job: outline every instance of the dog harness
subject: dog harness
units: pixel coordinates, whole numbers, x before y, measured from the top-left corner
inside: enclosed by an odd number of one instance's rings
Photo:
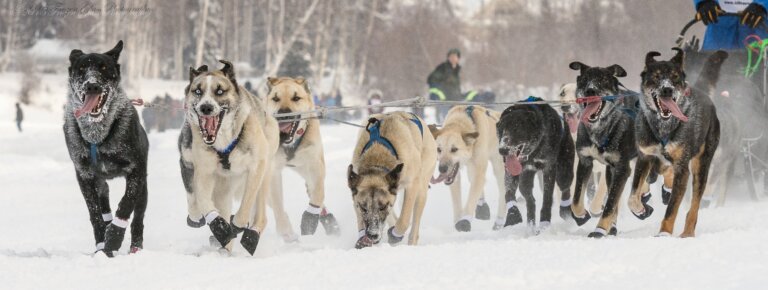
[[[90,143],[90,154],[91,164],[95,166],[97,164],[98,160],[98,144]]]
[[[468,116],[473,123],[475,123],[475,120],[472,114],[476,106],[470,105],[466,107],[465,111]],[[487,109],[485,112],[485,114],[490,117],[491,117],[490,113]]]
[[[219,162],[221,163],[223,169],[228,170],[231,168],[231,164],[229,160],[229,156],[232,151],[234,150],[237,145],[238,144],[243,132],[244,128],[243,127],[238,135],[224,150],[220,151],[213,147],[219,158]]]
[[[370,118],[366,127],[366,129],[369,133],[369,140],[363,148],[360,154],[364,154],[373,144],[378,143],[387,148],[390,152],[395,158],[399,159],[399,157],[396,150],[390,141],[386,137],[381,136],[380,127],[382,121],[378,119],[374,118]],[[411,113],[412,117],[409,121],[413,122],[419,129],[423,137],[423,125],[419,119],[415,114]]]

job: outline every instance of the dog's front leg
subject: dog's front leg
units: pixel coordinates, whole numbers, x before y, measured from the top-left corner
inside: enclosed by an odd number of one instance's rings
[[[539,230],[544,230],[551,224],[552,207],[554,192],[556,173],[555,165],[549,164],[547,168],[544,169],[543,174],[544,185],[543,188],[543,200],[542,207],[540,213],[540,219]]]
[[[458,222],[462,215],[462,208],[461,183],[461,174],[460,172],[455,175],[454,181],[449,187],[451,194],[452,203],[453,207],[453,212],[454,216],[453,219],[455,223]]]
[[[671,195],[671,199],[667,207],[666,213],[661,225],[659,236],[663,236],[672,235],[675,221],[678,210],[686,191],[690,172],[688,168],[688,160],[681,160],[676,162],[672,165],[673,175],[673,185]]]
[[[118,205],[114,218],[105,231],[105,244],[104,249],[108,256],[111,256],[113,251],[119,250],[124,239],[125,231],[128,225],[128,220],[134,210],[138,210],[141,215],[138,222],[132,225],[132,240],[138,247],[142,246],[143,234],[143,214],[146,207],[147,192],[146,185],[146,172],[142,170],[135,170],[126,176],[126,190]]]
[[[506,215],[504,225],[504,227],[513,226],[522,222],[522,216],[517,206],[516,193],[520,180],[520,176],[512,176],[508,174],[510,173],[505,173],[505,201]]]
[[[394,226],[389,229],[388,234],[390,244],[395,244],[402,240],[403,237],[408,229],[408,224],[411,220],[411,218],[414,213],[414,209],[417,197],[421,193],[423,189],[419,188],[421,185],[418,180],[414,180],[406,188],[404,192],[404,197],[401,212]]]
[[[106,223],[103,218],[101,212],[99,196],[97,188],[97,184],[104,181],[99,181],[94,175],[87,173],[76,172],[76,177],[86,204],[89,214],[89,219],[92,225],[95,242],[97,251],[104,249],[104,243]]]
[[[480,162],[476,161],[468,164],[467,168],[469,178],[470,186],[469,194],[463,210],[463,215],[455,225],[456,230],[460,232],[469,232],[471,229],[471,220],[475,215],[478,202],[483,193],[485,182],[485,177],[488,162]],[[484,158],[476,158],[477,159],[488,160]]]
[[[233,231],[227,220],[230,217],[221,217],[215,206],[213,197],[217,179],[214,172],[215,168],[206,168],[204,171],[202,167],[198,167],[194,169],[193,179],[195,204],[197,205],[197,209],[202,213],[206,224],[208,224],[213,235],[222,247],[226,246],[233,237]]]
[[[592,176],[593,158],[586,156],[579,156],[579,161],[578,165],[571,209],[572,218],[574,219],[578,226],[585,224],[590,218],[584,207],[584,194],[588,181]]]
[[[272,173],[270,185],[270,194],[269,201],[275,217],[277,232],[283,237],[284,241],[289,242],[298,241],[298,236],[293,231],[287,212],[285,211],[284,204],[282,182],[282,172],[277,168],[275,168]]]
[[[425,181],[423,184],[416,189],[416,198],[414,207],[413,212],[412,226],[411,231],[409,237],[409,245],[416,245],[418,244],[420,228],[420,223],[423,212],[425,205],[427,195],[427,191],[429,186]]]
[[[494,156],[490,158],[491,162],[492,169],[496,179],[498,191],[497,217],[493,227],[494,230],[498,230],[503,227],[506,219],[506,215],[507,207],[506,209],[505,186],[505,175],[504,162],[500,154],[494,154]]]
[[[526,219],[529,229],[534,230],[535,224],[536,208],[535,199],[533,195],[533,189],[536,172],[535,170],[524,170],[520,177],[520,191],[524,198],[525,198],[527,215]],[[551,205],[551,198],[550,200],[550,207]]]
[[[604,236],[607,234],[615,235],[616,233],[615,224],[618,211],[618,203],[620,200],[627,180],[628,180],[630,173],[629,161],[622,160],[619,163],[612,166],[606,166],[606,179],[609,183],[608,192],[608,197],[606,201],[605,208],[602,216],[595,231],[587,236],[599,238]]]
[[[269,181],[272,176],[268,175],[271,164],[265,160],[261,160],[256,167],[251,168],[248,173],[246,184],[246,191],[244,195],[239,209],[233,221],[234,226],[241,225],[245,227],[240,243],[252,256],[255,252],[260,236],[264,229],[267,221],[266,214],[266,205],[270,190]],[[253,223],[249,223],[254,207],[256,211],[255,218]]]
[[[642,155],[638,159],[636,164],[631,188],[632,190],[628,200],[628,206],[631,212],[639,219],[644,219],[650,216],[654,210],[648,203],[651,197],[647,180],[651,170],[654,157],[650,156]]]

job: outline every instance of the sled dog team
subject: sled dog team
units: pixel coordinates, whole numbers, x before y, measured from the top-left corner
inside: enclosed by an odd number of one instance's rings
[[[399,112],[372,115],[363,122],[347,173],[359,232],[356,249],[378,244],[385,233],[390,244],[400,243],[408,233],[408,245],[418,244],[420,223],[430,185],[444,184],[450,187],[456,231],[471,231],[473,219],[491,219],[491,211],[483,192],[489,164],[494,174],[499,192],[494,230],[524,222],[534,235],[551,224],[555,186],[560,193],[558,216],[582,226],[593,216],[600,219],[590,238],[617,234],[616,218],[622,193],[634,167],[628,209],[641,220],[650,216],[654,210],[649,204],[651,183],[663,175],[662,198],[667,207],[658,235],[671,235],[678,210],[690,176],[693,181],[693,196],[682,237],[694,237],[699,204],[706,186],[710,163],[719,142],[719,123],[714,105],[710,100],[726,52],[712,54],[695,85],[686,82],[682,50],[678,50],[668,62],[655,60],[661,53],[648,52],[641,76],[641,93],[633,93],[622,86],[618,79],[627,75],[622,66],[595,67],[574,61],[569,67],[580,72],[575,83],[562,86],[559,98],[565,102],[559,113],[548,105],[532,103],[542,99],[530,97],[500,113],[480,106],[453,106],[441,127],[429,125],[413,113]],[[302,78],[268,78],[268,94],[260,100],[239,85],[232,63],[221,59],[221,69],[191,68],[185,94],[186,121],[178,138],[179,162],[188,205],[187,224],[192,227],[209,226],[212,244],[231,250],[238,235],[240,245],[253,255],[267,223],[266,206],[273,208],[277,231],[287,243],[299,239],[283,206],[282,172],[286,167],[295,171],[305,180],[309,202],[300,222],[301,235],[313,235],[320,224],[329,236],[341,233],[335,217],[324,203],[325,164],[318,120],[295,117],[274,118],[273,114],[312,111],[314,107],[308,83]],[[97,249],[112,257],[121,247],[132,213],[130,253],[143,249],[143,220],[147,202],[147,176],[148,140],[137,113],[121,88],[119,59],[123,47],[122,41],[106,53],[85,53],[77,49],[70,53],[69,88],[64,127],[66,142],[89,213]],[[109,202],[107,179],[125,177],[127,189],[113,215]],[[536,172],[541,172],[543,201],[537,224],[533,189]],[[470,183],[468,199],[462,205],[460,167],[466,167]],[[517,205],[517,189],[525,200],[525,218]],[[398,217],[392,209],[399,198],[403,201]],[[584,206],[585,194],[592,196],[589,211]],[[440,175],[432,177],[436,166]]]

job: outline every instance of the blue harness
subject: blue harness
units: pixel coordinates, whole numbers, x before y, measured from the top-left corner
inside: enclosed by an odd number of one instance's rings
[[[374,118],[370,118],[366,127],[366,129],[369,133],[369,140],[363,148],[360,154],[364,154],[372,145],[376,143],[380,144],[389,150],[392,155],[399,160],[399,157],[396,150],[390,141],[386,138],[381,135],[380,128],[381,124],[381,120]],[[413,122],[419,129],[423,137],[423,125],[419,119],[415,114],[411,113],[412,117],[409,121]]]
[[[475,120],[472,114],[476,106],[470,105],[466,107],[465,111],[466,113],[472,121],[474,124],[475,122]],[[490,117],[491,116],[489,111],[487,110],[486,109],[485,114]]]
[[[233,151],[239,142],[240,137],[241,138],[244,127],[239,134],[224,150],[220,151],[214,148],[218,156],[223,169],[228,170],[230,169],[231,165],[229,158],[230,153]]]
[[[98,160],[98,144],[96,144],[90,143],[90,155],[91,163],[94,167],[97,164]]]

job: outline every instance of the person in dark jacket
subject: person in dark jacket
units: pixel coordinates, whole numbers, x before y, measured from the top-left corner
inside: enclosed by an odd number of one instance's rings
[[[460,51],[454,48],[448,51],[446,61],[437,66],[428,77],[427,82],[430,88],[430,99],[444,101],[460,101],[464,99],[462,92],[461,94],[460,74],[461,66],[459,65],[460,55]],[[441,123],[450,106],[437,106],[437,120]]]
[[[21,124],[23,120],[23,112],[20,106],[20,103],[16,103],[16,119],[17,127],[19,132],[22,132],[22,129]]]

